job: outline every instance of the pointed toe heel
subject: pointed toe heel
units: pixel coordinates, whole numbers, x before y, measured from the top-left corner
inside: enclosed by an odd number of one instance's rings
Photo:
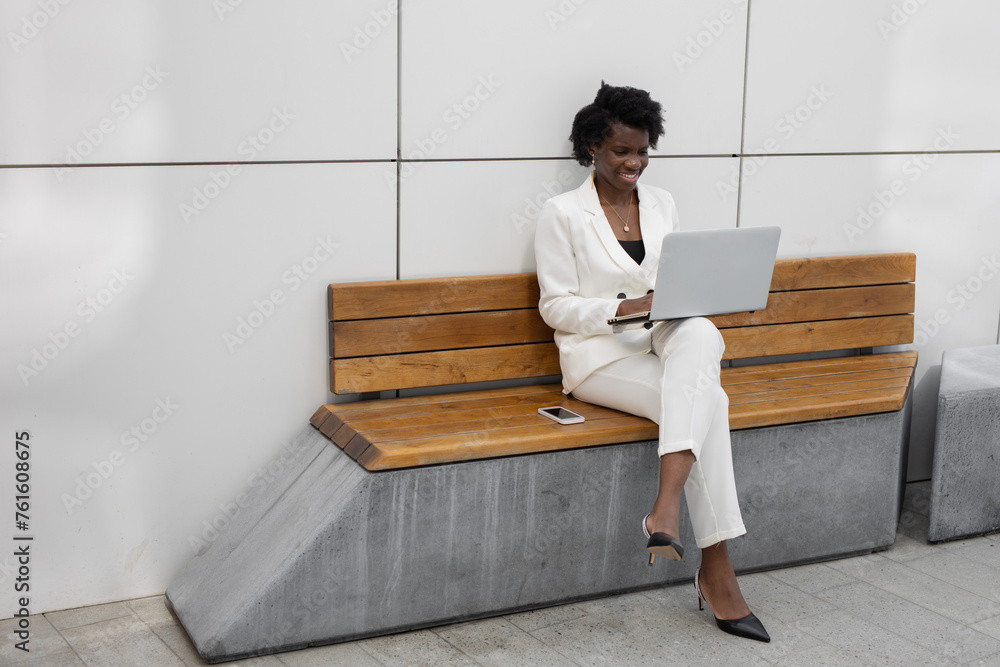
[[[646,521],[650,515],[647,514],[642,521],[642,528],[644,536],[648,539],[646,548],[650,555],[649,565],[653,565],[654,560],[657,555],[671,560],[678,561],[682,559],[684,551],[683,545],[675,538],[666,533],[658,532],[650,534],[646,525]]]
[[[759,619],[752,612],[741,619],[729,620],[715,618],[716,623],[720,630],[733,635],[766,643],[770,642],[770,636]],[[696,571],[694,585],[699,601],[699,611],[704,609],[705,599],[699,584],[700,566]]]

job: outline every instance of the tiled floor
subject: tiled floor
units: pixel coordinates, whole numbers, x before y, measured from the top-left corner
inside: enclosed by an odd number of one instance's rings
[[[769,645],[738,639],[717,631],[709,611],[699,612],[692,586],[681,585],[479,621],[251,659],[227,664],[268,666],[377,665],[703,665],[1000,665],[1000,534],[938,545],[926,544],[929,483],[909,484],[899,535],[893,547],[879,554],[743,576],[740,580],[744,594],[773,637]],[[204,664],[178,623],[160,596],[32,616],[31,654],[14,650],[13,620],[0,622],[4,642],[0,649],[0,664],[37,665],[143,666]]]

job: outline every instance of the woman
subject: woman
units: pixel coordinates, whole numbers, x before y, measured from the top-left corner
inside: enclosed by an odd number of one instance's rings
[[[749,610],[739,588],[724,541],[745,534],[733,476],[728,419],[728,398],[718,382],[724,341],[713,323],[701,317],[658,322],[653,326],[613,334],[608,318],[649,310],[663,236],[679,228],[673,197],[663,189],[637,184],[648,162],[648,152],[663,134],[662,108],[644,91],[629,87],[613,87],[603,83],[593,103],[578,111],[570,135],[574,157],[585,166],[593,165],[593,172],[578,189],[549,199],[540,214],[535,245],[542,317],[555,331],[565,391],[580,399],[645,417],[659,424],[659,490],[651,510],[642,523],[651,565],[656,554],[679,561],[684,551],[678,540],[681,489],[685,490],[697,544],[702,552],[702,563],[694,578],[700,606],[706,601],[725,632],[762,641],[770,639],[762,624]]]

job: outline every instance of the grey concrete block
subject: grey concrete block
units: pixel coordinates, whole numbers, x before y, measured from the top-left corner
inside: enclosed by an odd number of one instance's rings
[[[640,525],[656,494],[658,469],[655,442],[642,442],[374,473],[366,471],[309,426],[295,440],[279,473],[210,545],[182,570],[167,590],[167,598],[204,659],[214,662],[461,621],[690,580],[700,560],[685,507],[681,515],[681,539],[690,549],[681,563],[660,559],[650,568]],[[901,502],[907,416],[902,412],[733,432],[734,465],[749,534],[730,542],[730,552],[738,571],[751,571],[881,550],[892,544]]]
[[[943,355],[935,438],[930,515],[928,538],[932,543],[1000,531],[1000,345],[947,350]]]

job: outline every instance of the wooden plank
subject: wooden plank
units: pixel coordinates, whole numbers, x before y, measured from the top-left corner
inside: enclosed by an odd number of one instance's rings
[[[910,283],[902,284],[770,293],[766,309],[758,311],[708,317],[719,328],[854,318],[913,313],[915,301],[915,286]]]
[[[342,449],[344,449],[347,445],[357,434],[356,430],[348,423],[342,423],[340,427],[332,434],[328,436],[336,445]]]
[[[402,355],[352,358],[331,360],[332,391],[337,394],[435,386],[497,380],[552,376],[561,374],[555,343],[536,343],[531,344],[449,351],[427,352]]]
[[[863,415],[900,410],[904,406],[907,386],[890,390],[880,390],[862,391],[828,395],[821,401],[816,396],[730,406],[730,428],[734,430]]]
[[[506,456],[657,439],[658,427],[652,422],[639,417],[626,416],[595,420],[572,426],[548,425],[529,426],[432,436],[373,443],[357,459],[362,466],[373,471],[502,456]],[[730,425],[733,430],[894,411],[902,409],[908,385],[890,390],[857,391],[825,396],[821,400],[811,397],[734,406],[730,411]]]
[[[762,357],[767,356],[911,343],[913,339],[913,315],[897,315],[892,316],[818,322],[728,328],[721,331],[726,345],[723,359]]]
[[[435,414],[445,414],[463,411],[501,409],[507,407],[520,407],[521,409],[554,405],[563,405],[572,400],[560,391],[504,397],[482,398],[474,398],[479,392],[465,392],[471,396],[464,399],[457,399],[453,401],[415,403],[406,405],[396,405],[396,399],[378,401],[383,405],[373,405],[368,409],[349,412],[340,414],[353,423],[377,419],[394,418],[406,419]]]
[[[372,448],[372,443],[363,435],[359,433],[354,435],[343,447],[345,453],[353,459],[358,460],[368,449]]]
[[[837,373],[824,373],[811,376],[801,375],[792,378],[782,379],[767,379],[756,382],[747,382],[730,385],[723,384],[724,389],[732,402],[743,395],[775,390],[792,389],[804,387],[834,387],[856,382],[891,380],[901,378],[909,378],[912,374],[912,369],[906,368],[893,368],[874,371],[849,371]]]
[[[465,434],[409,440],[397,443],[381,443],[368,449],[357,461],[368,470],[380,470],[501,456],[551,451],[642,440],[654,440],[658,438],[657,424],[643,418],[632,416],[623,416],[617,418],[596,420],[570,425],[560,425],[553,422],[498,431],[482,431],[471,439]]]
[[[336,321],[493,310],[501,310],[537,307],[539,296],[536,274],[531,273],[399,280],[333,284],[328,289],[330,319]]]
[[[796,387],[786,388],[767,388],[754,392],[747,392],[730,397],[730,406],[788,400],[793,401],[799,399],[829,397],[841,394],[846,394],[862,391],[872,391],[887,390],[907,386],[910,380],[909,376],[894,378],[860,380],[834,384],[807,384]]]
[[[311,425],[320,430],[324,421],[333,414],[332,413],[327,405],[319,407],[309,421]]]
[[[534,385],[524,388],[485,390],[493,395],[477,399],[479,392],[451,392],[447,401],[435,402],[436,396],[407,397],[410,407],[429,410],[429,419],[413,420],[381,414],[365,426],[365,404],[375,404],[379,401],[331,405],[329,409],[354,408],[356,417],[338,433],[337,442],[369,470],[377,470],[614,443],[656,439],[659,429],[650,421],[560,395],[557,385]],[[902,407],[911,379],[916,352],[902,352],[860,357],[784,362],[751,371],[760,374],[772,366],[781,374],[798,373],[794,381],[799,382],[806,371],[828,380],[843,376],[861,377],[861,382],[807,385],[792,390],[787,387],[734,397],[730,409],[730,425],[733,430],[898,410]],[[550,424],[534,412],[539,404],[547,403],[550,396],[561,397],[564,405],[588,417],[585,430]],[[470,419],[445,407],[464,406],[471,409],[484,401],[498,403],[511,399],[527,401],[492,415]],[[879,361],[890,362],[890,368],[867,368]],[[881,376],[900,372],[892,364],[905,364],[902,376]],[[747,387],[768,385],[767,381],[741,383]],[[844,367],[862,369],[857,372],[827,371]]]
[[[334,439],[334,434],[344,426],[344,420],[338,415],[332,412],[320,428],[321,433],[322,433],[329,438]]]
[[[473,401],[461,404],[414,406],[404,412],[386,411],[358,414],[350,420],[362,430],[390,428],[397,424],[408,425],[438,424],[463,420],[461,415],[469,415],[468,420],[482,419],[486,420],[513,415],[535,414],[538,407],[562,404],[570,399],[564,395],[539,394],[538,397],[548,397],[547,400],[528,399],[499,401],[501,399],[487,399],[487,402]]]
[[[501,407],[484,410],[462,410],[440,413],[431,413],[417,416],[351,420],[351,425],[360,433],[374,442],[402,440],[455,433],[474,433],[480,431],[543,424],[550,421],[536,410],[546,404],[532,404]],[[594,420],[621,417],[624,413],[609,408],[567,399],[563,406],[580,414],[587,420]]]
[[[776,260],[770,291],[779,291],[914,282],[915,276],[916,256],[912,253],[888,253],[871,255],[835,256]]]
[[[553,341],[553,330],[544,323],[537,309],[533,307],[526,309],[369,320],[357,320],[332,323],[332,358],[343,358],[389,354],[483,347]]]
[[[769,363],[757,363],[745,366],[724,367],[721,372],[723,386],[744,382],[755,382],[762,379],[808,376],[817,373],[834,373],[852,370],[877,370],[891,368],[912,368],[916,363],[917,351],[905,351],[863,355],[840,356],[816,359]]]
[[[505,432],[522,427],[541,426],[551,421],[533,411],[532,413],[474,420],[416,425],[411,427],[401,426],[391,429],[369,430],[360,429],[359,434],[379,446],[386,442],[399,443],[415,440],[463,434],[469,436],[470,441],[477,441],[482,433]],[[617,411],[613,417],[609,415],[605,419],[624,416]]]
[[[521,385],[488,389],[479,389],[472,391],[455,391],[443,393],[434,393],[394,398],[390,400],[377,399],[330,404],[330,408],[335,410],[338,415],[351,416],[361,413],[368,414],[376,414],[380,410],[402,410],[413,408],[419,412],[425,409],[435,409],[431,406],[441,404],[443,409],[450,409],[446,406],[473,400],[521,400],[539,393],[564,396],[561,391],[561,385],[552,383]]]

